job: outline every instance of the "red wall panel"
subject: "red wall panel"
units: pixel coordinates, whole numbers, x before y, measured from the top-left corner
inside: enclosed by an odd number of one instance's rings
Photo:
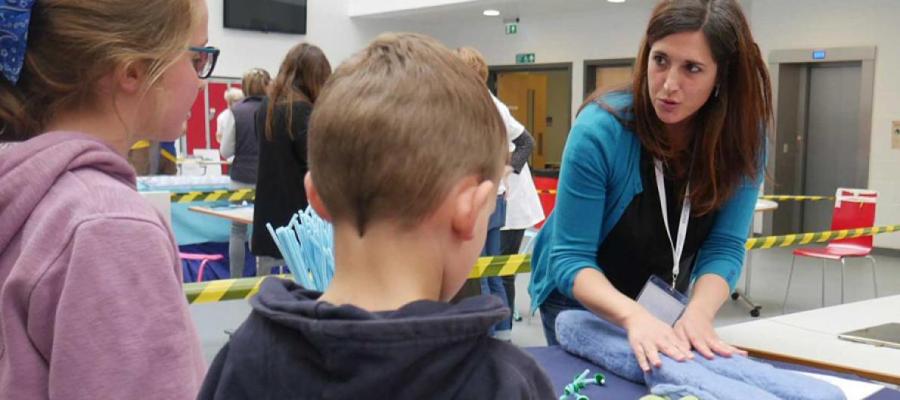
[[[227,103],[224,99],[224,94],[228,87],[227,83],[212,82],[208,84],[210,115],[210,132],[211,148],[219,149],[220,145],[216,138],[216,132],[218,132],[217,122],[217,118],[220,113],[227,108]]]
[[[187,127],[187,144],[186,146],[188,154],[192,154],[195,148],[206,148],[205,127],[205,90],[200,90],[193,105]]]
[[[219,144],[215,137],[216,129],[216,118],[220,112],[226,108],[227,104],[223,96],[230,84],[234,87],[240,87],[239,80],[235,79],[219,78],[215,81],[210,81],[199,91],[191,110],[191,114],[187,124],[186,145],[188,154],[192,154],[194,149],[219,148]],[[209,124],[210,142],[207,145],[206,134],[207,123]],[[207,108],[206,99],[207,92],[209,97],[209,104]]]

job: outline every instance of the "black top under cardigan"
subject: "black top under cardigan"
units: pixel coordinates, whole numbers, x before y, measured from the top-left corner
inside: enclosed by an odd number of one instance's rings
[[[635,300],[651,275],[656,275],[668,283],[672,283],[673,252],[664,226],[655,176],[654,160],[646,151],[642,151],[640,169],[643,192],[635,196],[613,229],[599,246],[597,260],[600,266],[615,266],[611,268],[604,268],[604,273],[616,289]],[[696,256],[710,232],[715,221],[716,213],[712,212],[701,216],[691,213],[680,265],[680,271],[676,288],[683,293],[687,293],[691,274]],[[684,180],[675,180],[665,175],[666,202],[669,224],[668,228],[673,242],[676,241],[685,185]]]

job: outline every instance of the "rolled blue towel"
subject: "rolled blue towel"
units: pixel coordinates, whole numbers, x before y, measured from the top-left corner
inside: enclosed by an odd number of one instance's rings
[[[631,381],[646,384],[653,394],[675,398],[692,395],[704,400],[751,399],[788,399],[845,400],[844,394],[838,388],[828,383],[787,371],[779,370],[769,365],[753,361],[738,355],[728,358],[718,357],[713,360],[707,360],[701,355],[695,352],[694,360],[678,362],[660,353],[663,366],[644,373],[640,368],[629,344],[624,330],[587,311],[571,310],[560,313],[556,320],[557,339],[564,350],[590,360],[611,372]]]
[[[799,400],[812,399],[841,400],[845,399],[844,393],[836,386],[805,375],[776,368],[768,364],[754,361],[742,356],[733,356],[729,358],[719,357],[710,360],[698,355],[694,359],[708,369],[720,375],[728,377],[762,388],[784,400]]]
[[[662,366],[645,374],[641,369],[627,340],[627,333],[621,328],[613,325],[586,311],[572,310],[558,314],[556,321],[557,338],[563,348],[571,353],[587,358],[613,373],[634,382],[646,384],[651,393],[671,398],[679,398],[692,395],[704,400],[746,399],[777,400],[776,397],[763,390],[732,379],[715,375],[698,363],[690,361],[681,363],[661,354]]]

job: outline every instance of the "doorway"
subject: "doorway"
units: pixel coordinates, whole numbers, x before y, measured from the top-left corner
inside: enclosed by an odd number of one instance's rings
[[[224,98],[225,91],[231,87],[241,88],[241,78],[212,77],[205,81],[196,98],[191,110],[187,123],[185,136],[179,140],[179,151],[182,156],[193,154],[194,149],[219,149],[219,144],[215,134],[217,130],[216,118],[220,112],[227,108],[227,104]]]
[[[597,90],[604,91],[626,87],[632,84],[635,58],[623,58],[621,59],[587,60],[584,63],[584,98],[586,98],[591,94]]]
[[[772,51],[770,59],[776,107],[775,140],[768,166],[773,181],[766,184],[766,193],[793,195],[817,195],[832,196],[838,187],[866,188],[868,183],[875,49],[875,47]],[[833,201],[806,201],[802,202],[783,202],[767,223],[775,234],[822,231],[830,229]]]
[[[488,82],[488,86],[502,102],[506,104],[514,118],[522,124],[534,138],[535,146],[529,163],[533,169],[559,168],[561,161],[563,149],[571,124],[571,98],[572,66],[570,62],[558,64],[541,64],[491,67]]]

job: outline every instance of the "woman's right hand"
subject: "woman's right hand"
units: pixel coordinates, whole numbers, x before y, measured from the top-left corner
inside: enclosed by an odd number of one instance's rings
[[[627,331],[628,339],[639,365],[644,372],[650,371],[651,366],[659,368],[662,364],[659,354],[660,352],[679,362],[693,357],[689,343],[680,339],[676,334],[673,328],[660,320],[641,307],[624,319],[622,325]]]
[[[660,352],[678,361],[693,358],[690,345],[686,340],[680,340],[673,328],[652,315],[642,306],[620,292],[613,286],[602,272],[593,268],[584,268],[576,275],[573,287],[574,297],[586,307],[606,319],[622,327],[627,331],[629,343],[642,370],[648,372],[652,366],[661,367]]]

